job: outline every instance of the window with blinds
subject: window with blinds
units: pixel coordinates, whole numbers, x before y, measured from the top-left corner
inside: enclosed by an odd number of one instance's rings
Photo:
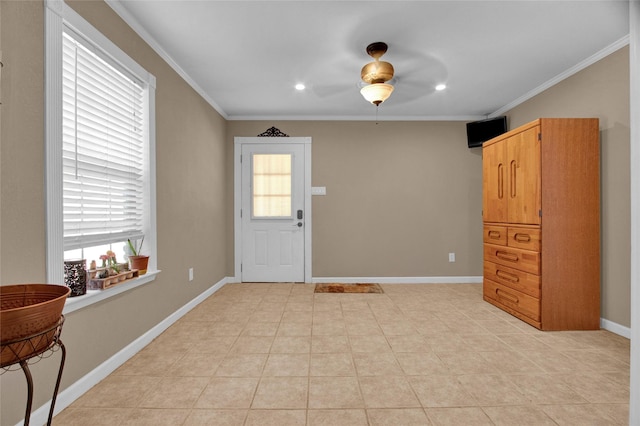
[[[64,250],[68,250],[135,239],[143,236],[144,222],[144,133],[145,89],[141,83],[84,43],[82,38],[66,30],[63,35],[63,126],[62,147],[63,165],[63,216]]]

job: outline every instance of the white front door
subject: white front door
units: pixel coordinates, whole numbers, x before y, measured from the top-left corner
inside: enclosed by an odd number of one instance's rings
[[[240,166],[241,172],[241,282],[305,282],[305,228],[307,212],[305,210],[305,144],[282,143],[242,143],[241,148]]]

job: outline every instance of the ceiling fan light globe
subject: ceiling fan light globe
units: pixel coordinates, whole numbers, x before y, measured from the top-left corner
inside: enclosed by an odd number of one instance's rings
[[[391,84],[383,83],[375,83],[366,86],[362,88],[360,92],[365,99],[366,100],[374,105],[378,105],[388,99],[395,88]]]

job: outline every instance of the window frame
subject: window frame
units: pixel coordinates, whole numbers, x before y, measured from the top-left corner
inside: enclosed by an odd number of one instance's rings
[[[62,159],[62,44],[64,30],[66,26],[82,37],[110,61],[138,78],[145,85],[145,120],[144,209],[145,253],[150,256],[147,274],[111,289],[92,291],[88,291],[86,295],[68,299],[64,313],[69,312],[154,280],[158,272],[157,264],[156,195],[155,147],[155,95],[156,81],[154,76],[148,72],[61,0],[45,0],[45,190],[47,219],[46,226],[46,282],[54,284],[64,284],[63,204]]]

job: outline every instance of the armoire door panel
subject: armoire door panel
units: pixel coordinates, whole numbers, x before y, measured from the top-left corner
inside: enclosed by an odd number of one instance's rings
[[[486,222],[505,222],[507,219],[507,194],[505,193],[506,185],[506,173],[505,156],[506,150],[503,144],[494,144],[483,147],[483,188],[485,189],[483,193],[483,220]]]
[[[541,196],[540,161],[540,143],[538,139],[539,127],[534,127],[509,138],[507,142],[508,176],[508,186],[507,209],[508,217],[507,222],[511,223],[532,224],[540,224]]]

